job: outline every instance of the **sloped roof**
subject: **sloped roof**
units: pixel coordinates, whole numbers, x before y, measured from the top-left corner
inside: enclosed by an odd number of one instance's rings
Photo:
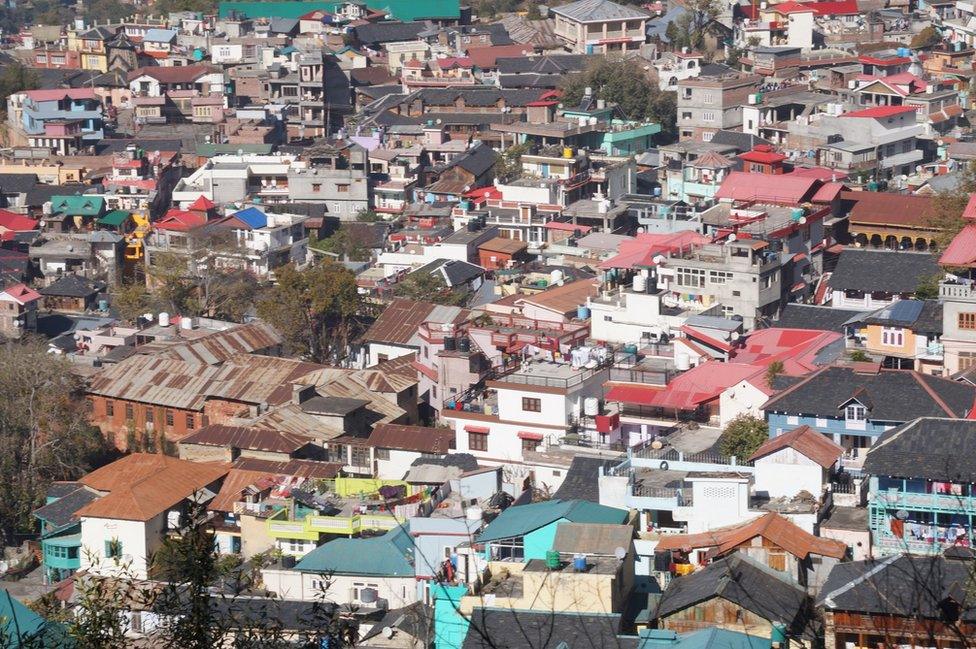
[[[191,462],[157,454],[134,453],[96,470],[81,478],[79,483],[109,494],[83,507],[76,512],[76,516],[138,521],[147,521],[164,512],[201,489],[222,478],[229,471],[230,465]]]
[[[76,487],[72,492],[58,498],[52,502],[34,510],[33,515],[37,518],[56,528],[63,527],[78,520],[76,513],[79,509],[100,497],[98,492],[84,486]]]
[[[818,179],[790,174],[777,175],[732,171],[725,179],[715,195],[716,199],[731,199],[741,201],[754,201],[788,205],[797,205],[812,197],[822,183]]]
[[[583,523],[621,524],[628,519],[628,511],[609,507],[586,501],[576,500],[565,501],[550,500],[529,504],[509,507],[496,517],[478,536],[478,542],[482,542],[523,536],[528,533],[562,519],[572,522]]]
[[[864,469],[868,474],[876,475],[958,482],[976,482],[976,458],[971,450],[976,439],[976,421],[970,420],[923,417],[884,432],[869,450],[865,459]]]
[[[418,328],[423,322],[450,323],[459,323],[465,321],[470,314],[469,310],[458,307],[440,306],[432,303],[401,299],[394,299],[384,310],[362,338],[367,342],[414,346],[420,348]]]
[[[847,248],[840,254],[835,269],[827,282],[832,290],[855,290],[867,292],[888,292],[896,294],[914,294],[921,281],[927,277],[940,276],[941,272],[934,255],[926,253]]]
[[[825,468],[831,467],[843,453],[844,449],[831,440],[827,436],[804,425],[770,439],[760,446],[748,460],[753,461],[788,447],[793,449]]]
[[[219,71],[216,67],[209,65],[191,65],[189,66],[151,66],[138,68],[128,73],[127,80],[131,81],[142,76],[149,76],[162,83],[184,83],[196,81],[202,76]]]
[[[295,567],[295,571],[332,574],[396,577],[412,577],[414,573],[414,564],[413,542],[406,527],[398,526],[379,537],[346,539],[340,538],[329,542],[309,552]]]
[[[588,297],[594,297],[599,293],[598,282],[592,279],[583,279],[557,286],[553,286],[535,295],[523,296],[516,300],[516,304],[528,304],[562,314],[569,314],[573,312],[581,305],[586,303]]]
[[[628,6],[618,4],[609,0],[578,0],[567,4],[552,8],[552,12],[580,22],[588,22],[650,18],[650,14],[643,10]]]
[[[636,649],[639,640],[634,636],[620,636],[621,622],[619,614],[612,614],[513,609],[509,607],[476,607],[470,614],[470,621],[460,649],[576,649],[584,647],[596,649]]]
[[[928,219],[935,214],[936,208],[934,196],[899,194],[885,192],[841,191],[841,200],[854,202],[849,211],[849,220],[852,224],[898,225],[911,225],[919,227],[925,227]]]
[[[86,298],[96,294],[103,289],[103,285],[87,278],[71,273],[63,276],[51,284],[41,289],[39,294],[47,296],[67,297]]]
[[[375,426],[369,436],[368,443],[372,447],[412,451],[433,454],[447,454],[454,448],[455,431],[447,429],[387,423],[380,423]]]
[[[553,542],[552,549],[563,553],[580,553],[593,555],[614,556],[618,548],[628,551],[633,541],[634,535],[634,529],[632,525],[618,524],[603,524],[564,522],[557,525],[556,532]]]
[[[757,537],[761,537],[773,543],[799,559],[805,559],[811,554],[839,559],[846,555],[847,546],[842,542],[812,535],[777,513],[769,512],[743,524],[725,527],[696,534],[665,535],[657,545],[657,550],[676,550],[686,547],[697,548],[715,548],[718,555],[725,554]]]
[[[8,295],[21,305],[23,305],[41,298],[41,294],[22,283],[17,283],[4,289],[1,293]]]
[[[179,440],[179,444],[192,444],[290,454],[312,442],[311,438],[287,432],[253,427],[212,424],[202,427]]]
[[[715,561],[701,570],[673,579],[659,601],[655,618],[667,617],[700,603],[719,597],[751,612],[765,620],[786,624],[788,636],[812,638],[810,626],[812,616],[810,603],[805,590],[781,575],[738,552],[728,557]]]
[[[970,267],[976,264],[976,223],[967,223],[956,235],[940,256],[939,265],[950,267]]]

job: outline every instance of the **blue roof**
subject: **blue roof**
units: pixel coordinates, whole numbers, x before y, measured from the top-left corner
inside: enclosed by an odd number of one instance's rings
[[[519,537],[563,519],[577,523],[619,524],[626,522],[628,515],[626,510],[613,508],[582,500],[550,500],[531,504],[512,506],[505,510],[486,527],[477,539],[479,542]]]
[[[142,41],[161,42],[169,42],[176,38],[177,32],[172,29],[151,28],[147,30],[145,35]]]
[[[396,577],[396,576],[413,576],[415,572],[413,562],[413,544],[406,527],[398,526],[380,537],[351,539],[341,538],[329,542],[308,553],[295,567],[296,571],[307,572]]]
[[[921,314],[924,304],[922,301],[914,300],[898,300],[883,309],[880,314],[875,317],[899,322],[912,323],[916,321]]]
[[[665,647],[669,649],[771,649],[771,639],[754,636],[742,632],[712,627],[689,633],[677,635],[674,631],[654,629],[641,632],[638,649],[661,649]]]
[[[57,623],[49,622],[13,597],[4,589],[0,589],[0,638],[5,638],[4,648],[17,649],[28,647],[35,649],[52,649],[56,647],[74,647],[74,642],[66,634],[63,626]]]
[[[268,222],[267,215],[257,208],[251,207],[237,212],[232,215],[233,216],[246,224],[253,229],[258,229],[266,227]]]

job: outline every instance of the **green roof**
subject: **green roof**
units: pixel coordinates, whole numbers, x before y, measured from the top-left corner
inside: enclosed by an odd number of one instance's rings
[[[21,647],[35,649],[50,649],[74,646],[74,642],[67,635],[63,626],[48,621],[11,596],[7,590],[0,588],[0,636],[4,641],[4,649],[21,649]]]
[[[289,0],[258,1],[252,0],[234,0],[219,2],[219,18],[226,18],[231,11],[245,15],[252,19],[261,18],[289,18],[296,19],[312,11],[321,9],[331,13],[336,12],[342,2],[332,2]],[[457,19],[460,15],[459,0],[424,0],[419,2],[415,0],[366,0],[369,9],[386,11],[392,19],[406,22],[432,18]]]
[[[130,216],[130,212],[122,210],[114,210],[106,214],[96,222],[100,224],[118,227],[122,225]]]
[[[221,154],[236,154],[239,150],[246,154],[265,155],[270,154],[273,148],[273,144],[230,144],[222,143],[218,144],[210,143],[201,143],[196,146],[196,152],[197,156],[210,157]]]
[[[751,635],[737,631],[718,628],[708,628],[697,631],[678,635],[674,631],[651,629],[641,632],[638,649],[660,649],[664,647],[671,649],[771,649],[771,639]]]
[[[576,523],[619,524],[625,523],[628,516],[627,510],[613,508],[582,500],[551,500],[542,502],[509,507],[490,523],[477,538],[479,542],[519,537],[563,519]]]
[[[305,572],[396,577],[414,576],[412,540],[404,527],[398,526],[380,537],[348,539],[342,538],[330,541],[310,552],[294,567],[297,571]]]
[[[85,195],[70,195],[68,196],[52,196],[51,200],[53,213],[61,213],[72,216],[76,215],[87,216],[97,216],[101,214],[104,208],[104,197]]]

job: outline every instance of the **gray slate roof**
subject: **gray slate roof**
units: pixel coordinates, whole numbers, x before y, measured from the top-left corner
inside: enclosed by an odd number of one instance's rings
[[[619,637],[616,630],[620,627],[620,616],[582,613],[557,613],[546,611],[513,610],[509,608],[475,608],[471,615],[471,624],[461,649],[555,649],[565,647],[584,647],[626,649],[636,649],[637,637]]]
[[[835,309],[830,307],[790,303],[782,311],[778,320],[771,324],[777,328],[806,329],[826,331],[843,332],[845,328],[844,323],[860,315],[862,313],[855,310]]]
[[[716,597],[720,597],[769,621],[787,624],[787,633],[793,637],[813,638],[811,603],[804,589],[794,582],[789,581],[789,577],[760,564],[741,553],[736,553],[714,562],[703,569],[674,579],[660,598],[656,618],[666,617]]]
[[[947,559],[941,556],[926,557],[901,554],[878,560],[869,560],[835,564],[821,591],[818,603],[831,611],[846,611],[867,614],[879,614],[939,620],[944,620],[940,604],[949,597],[961,604],[961,620],[971,623],[976,621],[976,613],[970,592],[973,566],[973,561]]]
[[[973,386],[938,377],[905,370],[881,370],[876,373],[857,373],[852,367],[832,366],[813,374],[790,389],[771,398],[762,408],[766,411],[821,417],[843,417],[843,407],[852,399],[856,399],[868,409],[867,416],[868,420],[901,423],[921,417],[943,417],[962,418],[968,414],[976,398],[976,390]]]
[[[571,3],[550,9],[551,12],[581,22],[591,22],[613,20],[649,18],[650,14],[646,11],[629,6],[621,5],[609,0],[579,0]]]
[[[598,481],[600,468],[608,469],[620,462],[605,458],[577,456],[573,459],[562,484],[552,497],[559,500],[586,500],[592,502],[599,502],[599,488]]]
[[[429,26],[426,22],[379,22],[356,26],[353,30],[356,39],[362,44],[376,44],[392,42],[416,40],[419,34]]]
[[[34,516],[46,522],[56,528],[61,528],[78,520],[74,513],[84,506],[100,497],[96,492],[86,487],[80,487],[50,503],[39,508],[34,511]]]
[[[38,178],[36,174],[24,173],[4,173],[0,175],[0,191],[6,194],[17,193],[26,193],[32,189],[38,182]]]
[[[832,290],[857,290],[867,292],[887,292],[895,294],[914,293],[924,278],[941,274],[936,256],[930,254],[898,251],[888,251],[846,248],[840,255],[835,269],[828,282]]]
[[[972,453],[976,438],[976,421],[944,418],[919,418],[885,432],[869,450],[865,459],[864,471],[874,475],[956,482],[976,482],[976,454]]]

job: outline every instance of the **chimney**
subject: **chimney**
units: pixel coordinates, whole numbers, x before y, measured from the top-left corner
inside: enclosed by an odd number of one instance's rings
[[[297,383],[292,385],[292,404],[299,405],[316,395],[316,390],[314,385],[306,385]]]

